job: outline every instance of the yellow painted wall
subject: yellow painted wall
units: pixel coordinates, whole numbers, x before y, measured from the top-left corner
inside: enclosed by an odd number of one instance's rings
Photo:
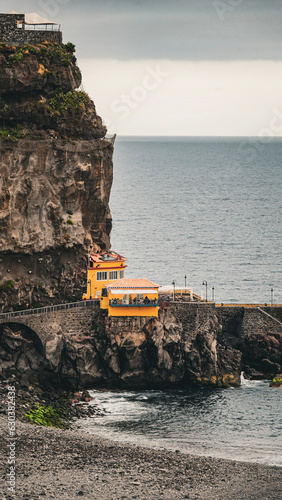
[[[152,307],[154,306],[147,307],[143,306],[143,307],[134,306],[134,307],[130,306],[111,307],[109,305],[108,311],[108,315],[111,316],[122,316],[149,317],[158,317],[158,306]]]
[[[100,302],[100,308],[108,308],[108,316],[143,316],[148,317],[152,316],[154,317],[158,317],[158,305],[138,305],[133,303],[133,299],[138,296],[138,292],[129,296],[132,304],[126,305],[110,306],[110,300],[116,299],[122,302],[124,294],[111,294],[111,290],[109,290],[108,297],[102,298]],[[143,296],[147,296],[151,300],[158,300],[158,292],[149,294],[144,293]]]
[[[89,299],[100,298],[101,290],[108,284],[109,284],[117,279],[120,279],[120,271],[125,271],[125,266],[124,262],[116,261],[109,261],[102,263],[93,263],[93,268],[88,267],[87,278],[87,293],[83,295],[83,299]],[[97,272],[107,272],[107,280],[97,280]],[[118,270],[118,277],[110,280],[109,277],[109,272]]]

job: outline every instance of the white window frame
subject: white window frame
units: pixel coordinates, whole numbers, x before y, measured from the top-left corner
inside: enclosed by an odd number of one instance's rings
[[[109,271],[109,280],[117,280],[118,278],[118,271],[114,270],[115,271]],[[113,276],[114,274],[114,278]]]
[[[107,271],[98,271],[97,274],[97,281],[107,281],[107,277],[108,275]]]

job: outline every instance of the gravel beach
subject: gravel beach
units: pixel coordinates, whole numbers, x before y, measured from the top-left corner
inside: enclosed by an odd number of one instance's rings
[[[16,421],[17,438],[16,445],[16,494],[11,496],[7,489],[8,454],[7,443],[8,432],[6,416],[0,416],[1,466],[1,484],[0,488],[1,500],[16,499],[34,500],[43,498],[50,499],[70,500],[79,497],[95,500],[140,499],[160,499],[241,500],[245,499],[268,500],[282,500],[282,468],[239,462],[191,456],[176,452],[160,451],[129,445],[124,445],[77,431],[40,427]]]

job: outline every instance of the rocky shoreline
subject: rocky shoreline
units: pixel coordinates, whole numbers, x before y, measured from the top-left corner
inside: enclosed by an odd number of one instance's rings
[[[71,427],[71,422],[80,417],[91,417],[100,416],[104,413],[94,404],[88,405],[89,395],[87,391],[74,394],[63,390],[44,390],[38,386],[17,386],[13,379],[0,384],[0,444],[2,452],[0,459],[2,478],[0,489],[0,500],[38,500],[42,498],[67,500],[79,496],[90,500],[151,499],[227,500],[277,500],[282,497],[282,468],[257,464],[195,456],[169,451],[148,449],[138,446],[118,443],[88,434],[76,429],[63,430],[50,427],[42,427],[25,422],[24,413],[35,404],[49,405],[67,410],[67,426]],[[14,494],[9,493],[7,482],[9,451],[7,446],[9,442],[7,404],[7,389],[13,385],[17,388],[16,408],[15,465],[16,485]]]
[[[18,384],[15,379],[11,379],[0,382],[0,416],[7,417],[7,396],[9,387],[15,387],[15,415],[17,420],[26,423],[28,420],[25,415],[31,410],[39,406],[50,407],[57,411],[62,422],[63,428],[67,429],[71,428],[73,422],[80,418],[85,418],[95,416],[104,416],[104,411],[94,404],[89,405],[87,404],[92,398],[87,390],[77,392],[69,391],[59,388],[42,388],[39,384],[26,386]]]
[[[16,494],[12,495],[8,493],[6,484],[7,458],[3,452],[0,459],[2,475],[0,490],[2,500],[10,500],[16,498],[20,500],[38,500],[42,498],[67,500],[82,496],[86,499],[112,500],[131,499],[153,499],[226,500],[277,500],[282,497],[282,468],[186,455],[177,452],[159,451],[117,443],[80,432],[39,427],[16,421]],[[7,443],[7,419],[1,415],[0,420],[0,433],[1,449],[5,450]]]

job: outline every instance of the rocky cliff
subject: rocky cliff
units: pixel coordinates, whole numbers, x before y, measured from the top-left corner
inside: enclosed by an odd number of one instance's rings
[[[85,321],[80,333],[77,325],[77,334],[67,334],[63,325],[59,322],[50,323],[44,345],[40,342],[35,333],[19,324],[0,325],[0,378],[8,378],[14,375],[18,381],[27,385],[31,382],[39,380],[42,384],[54,384],[72,388],[81,387],[101,387],[145,388],[199,385],[218,387],[240,386],[240,376],[242,371],[251,378],[271,378],[282,370],[282,326],[268,318],[267,323],[261,322],[259,310],[247,311],[243,308],[216,308],[212,305],[200,304],[179,304],[169,307],[161,307],[158,318],[107,317],[102,311],[89,312],[90,325],[92,313],[92,326],[85,328]],[[75,321],[77,313],[73,310],[71,321]],[[249,322],[249,315],[253,315],[253,323]]]
[[[81,73],[77,66],[73,44],[60,45],[53,42],[45,42],[37,45],[11,46],[0,44],[0,277],[0,297],[2,310],[11,307],[20,307],[27,303],[44,304],[80,299],[86,285],[86,255],[89,245],[106,249],[110,247],[111,214],[108,205],[112,181],[112,169],[113,143],[105,138],[106,129],[96,112],[95,105],[86,93],[77,89],[81,83]]]

